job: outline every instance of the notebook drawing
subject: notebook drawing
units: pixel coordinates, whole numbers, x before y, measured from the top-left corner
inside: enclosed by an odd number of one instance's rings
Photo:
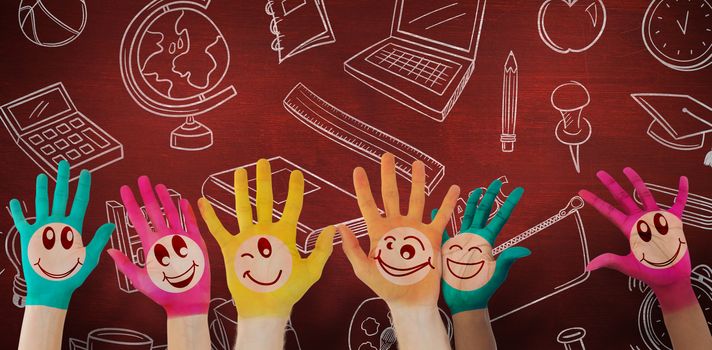
[[[278,53],[279,63],[297,54],[315,47],[336,42],[326,10],[325,5],[322,0],[268,0],[264,11],[273,18],[270,23],[270,31],[275,37],[271,44],[271,48]]]
[[[448,115],[468,81],[474,69],[477,50],[484,14],[486,0],[469,0],[465,1],[443,0],[396,0],[390,35],[386,38],[358,53],[344,63],[344,71],[379,92],[431,118],[442,122]]]

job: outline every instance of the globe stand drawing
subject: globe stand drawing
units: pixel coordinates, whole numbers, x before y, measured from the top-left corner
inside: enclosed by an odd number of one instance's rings
[[[181,125],[173,130],[170,135],[170,144],[171,148],[182,150],[201,150],[209,148],[213,143],[213,137],[212,132],[208,127],[194,119],[195,118],[191,116],[186,118],[185,122]]]
[[[175,150],[194,151],[208,149],[213,143],[212,129],[195,120],[197,116],[215,109],[236,95],[234,85],[221,86],[230,64],[230,55],[225,38],[213,21],[205,13],[211,0],[154,0],[147,4],[132,20],[124,32],[119,56],[122,80],[132,99],[146,111],[159,116],[184,119],[184,123],[170,132],[169,146]]]

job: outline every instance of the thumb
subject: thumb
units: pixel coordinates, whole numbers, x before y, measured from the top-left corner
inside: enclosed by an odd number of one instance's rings
[[[624,274],[634,278],[639,278],[634,265],[630,263],[630,260],[628,256],[623,256],[610,253],[606,253],[601,255],[600,255],[590,261],[586,268],[589,271],[593,271],[604,267],[618,271]]]
[[[120,251],[116,249],[109,249],[107,252],[113,260],[116,266],[131,282],[137,289],[142,290],[141,285],[141,280],[140,276],[144,273],[144,270],[140,268],[130,261],[129,258]]]
[[[92,239],[86,248],[87,260],[93,261],[95,266],[97,264],[101,254],[101,252],[105,247],[109,240],[111,235],[115,229],[115,225],[111,223],[107,223],[98,228]]]
[[[338,228],[342,238],[342,247],[344,252],[352,266],[353,269],[356,276],[361,279],[368,270],[369,266],[369,260],[360,245],[352,230],[344,225],[340,225]]]
[[[333,242],[336,230],[334,226],[328,226],[327,228],[323,229],[319,235],[314,249],[307,258],[307,265],[310,272],[314,278],[314,283],[320,278],[325,265],[333,251]]]

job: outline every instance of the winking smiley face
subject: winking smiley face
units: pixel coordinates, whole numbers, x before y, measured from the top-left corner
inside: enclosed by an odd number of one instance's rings
[[[422,233],[414,228],[406,227],[399,227],[391,230],[384,235],[379,241],[373,258],[377,263],[377,267],[382,276],[389,281],[398,285],[409,285],[414,284],[422,280],[431,270],[435,269],[433,262],[434,253],[429,239]]]
[[[285,284],[291,275],[293,262],[291,253],[285,244],[277,237],[270,235],[258,235],[245,240],[238,249],[235,256],[235,270],[238,277],[242,284],[253,291],[260,292],[269,292],[277,290]]]

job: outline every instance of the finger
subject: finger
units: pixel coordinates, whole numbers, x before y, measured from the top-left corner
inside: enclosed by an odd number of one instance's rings
[[[602,183],[609,191],[619,204],[623,206],[623,207],[627,213],[635,213],[640,211],[640,209],[627,192],[614,178],[605,171],[601,170],[602,171],[598,171],[596,175]]]
[[[441,246],[443,246],[447,241],[450,238],[448,233],[447,229],[445,229],[442,234],[441,241]],[[436,208],[431,211],[431,220],[433,220],[437,215],[438,209]]]
[[[163,233],[168,231],[164,216],[160,206],[153,191],[153,187],[148,176],[141,176],[138,180],[139,190],[141,195],[148,215],[154,228],[159,232]]]
[[[111,223],[106,223],[99,227],[96,231],[92,239],[86,247],[86,252],[87,256],[86,260],[94,261],[94,265],[97,263],[102,251],[103,251],[111,236],[115,228],[115,225]]]
[[[646,211],[660,210],[652,194],[643,181],[639,174],[629,167],[626,167],[623,171],[635,188],[641,200]]]
[[[384,209],[387,217],[392,216],[400,216],[399,200],[399,196],[396,177],[395,162],[395,157],[389,153],[385,153],[381,159],[381,191],[384,205]]]
[[[20,201],[16,199],[12,199],[10,202],[10,210],[13,221],[15,226],[21,234],[22,234],[29,225],[24,215]]]
[[[200,235],[200,231],[199,227],[197,223],[197,219],[190,203],[187,199],[181,199],[179,203],[184,219],[187,233],[191,233],[194,235]]]
[[[125,255],[120,251],[116,249],[108,249],[107,251],[109,255],[110,255],[116,266],[131,282],[137,289],[142,290],[142,285],[143,277],[146,272],[141,268],[137,266]]]
[[[425,174],[424,163],[421,161],[415,161],[412,165],[412,181],[408,212],[407,216],[413,220],[422,221],[425,204]]]
[[[486,191],[482,199],[477,207],[473,220],[472,225],[473,228],[481,228],[485,227],[492,209],[495,200],[500,191],[502,184],[501,180],[494,180],[489,186]]]
[[[289,187],[286,202],[281,220],[293,225],[297,225],[303,204],[304,188],[304,180],[303,173],[298,170],[294,170],[290,175]]]
[[[37,219],[46,218],[49,214],[48,182],[48,177],[44,174],[39,174],[36,179],[35,207],[35,214]]]
[[[272,223],[273,205],[272,183],[271,178],[271,168],[269,162],[265,159],[260,159],[257,163],[257,186],[256,203],[257,219],[258,223]]]
[[[54,193],[54,197],[52,207],[52,216],[60,216],[62,217],[66,215],[66,209],[68,198],[69,177],[70,171],[70,167],[68,162],[64,160],[59,162],[58,167],[57,179]]]
[[[312,275],[314,283],[320,278],[325,265],[333,251],[333,242],[336,230],[334,226],[330,226],[322,230],[322,231],[319,235],[314,249],[308,257],[307,260],[307,265]]]
[[[672,206],[669,211],[680,218],[682,217],[688,196],[689,189],[689,185],[688,180],[686,176],[681,176],[679,180],[679,187],[678,192],[675,198],[674,204]]]
[[[632,264],[628,256],[622,256],[614,254],[609,253],[605,253],[596,257],[588,263],[587,268],[586,266],[587,271],[594,271],[603,267],[615,270],[620,272],[628,276],[632,277],[637,278],[636,267]]]
[[[472,192],[468,198],[460,229],[461,232],[468,230],[471,228],[479,199],[482,194],[482,188],[478,188]]]
[[[362,280],[368,270],[370,262],[366,254],[361,247],[359,242],[351,229],[344,225],[339,225],[338,230],[342,238],[342,248],[353,269],[355,274],[360,279]]]
[[[76,219],[80,219],[84,217],[88,206],[90,196],[91,180],[91,173],[85,169],[80,172],[77,189],[74,197],[72,207],[70,211],[70,217]]]
[[[240,232],[248,230],[253,224],[252,208],[249,197],[249,188],[247,175],[247,171],[243,168],[238,168],[234,174],[235,202],[236,203],[235,208]]]
[[[162,184],[158,184],[155,188],[159,200],[162,206],[171,229],[172,234],[173,233],[183,232],[183,224],[182,226],[180,215],[171,197],[167,187]]]
[[[602,215],[617,226],[626,236],[626,237],[630,235],[625,226],[626,215],[624,214],[614,207],[588,190],[581,190],[577,193],[584,199],[584,201],[590,204]]]
[[[224,246],[233,237],[225,228],[217,216],[212,206],[206,198],[203,197],[198,200],[198,204],[199,210],[203,219],[206,223],[210,232],[213,235],[220,246]]]
[[[130,220],[133,226],[136,230],[144,246],[149,246],[153,241],[152,237],[153,233],[135,198],[133,193],[129,186],[123,185],[120,190],[120,194]]]
[[[435,217],[432,221],[430,225],[438,232],[442,232],[446,226],[450,219],[455,206],[460,194],[460,188],[456,185],[452,185],[449,189],[441,204],[439,209]]]
[[[499,234],[503,227],[509,219],[514,209],[520,200],[525,190],[521,187],[517,187],[510,193],[504,203],[501,207],[497,212],[495,216],[487,226],[495,235],[492,240],[496,239],[497,234]]]
[[[367,175],[364,169],[360,167],[354,168],[353,177],[354,187],[356,194],[358,205],[362,215],[367,223],[382,218],[375,202]]]

